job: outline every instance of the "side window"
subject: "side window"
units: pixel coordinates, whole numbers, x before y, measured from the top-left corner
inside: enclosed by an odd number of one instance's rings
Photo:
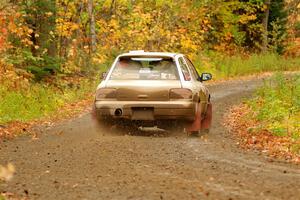
[[[191,80],[191,76],[187,66],[184,61],[183,58],[180,57],[178,60],[180,65],[181,71],[185,80],[185,81],[189,81]]]
[[[190,70],[192,75],[195,80],[198,80],[199,76],[198,72],[197,71],[191,61],[186,57],[184,57],[187,64]]]

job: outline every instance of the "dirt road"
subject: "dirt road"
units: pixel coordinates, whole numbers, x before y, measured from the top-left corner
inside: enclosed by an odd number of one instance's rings
[[[13,180],[7,183],[0,183],[0,192],[10,192],[31,199],[69,200],[80,199],[234,199],[300,199],[300,166],[272,160],[265,155],[240,149],[232,137],[221,124],[223,115],[228,107],[239,102],[245,97],[249,96],[255,87],[261,83],[258,81],[234,81],[210,87],[213,98],[214,108],[214,121],[211,133],[202,138],[191,138],[179,132],[168,133],[153,131],[134,133],[130,136],[124,131],[111,130],[110,132],[97,129],[91,120],[90,113],[71,121],[65,122],[48,129],[40,128],[39,140],[33,140],[28,136],[21,137],[11,141],[7,141],[0,144],[0,164],[13,163],[16,167],[17,172]]]

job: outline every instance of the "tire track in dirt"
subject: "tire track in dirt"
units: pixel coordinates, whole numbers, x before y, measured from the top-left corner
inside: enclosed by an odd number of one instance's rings
[[[17,172],[13,180],[7,183],[0,183],[0,192],[11,192],[20,197],[26,197],[30,199],[184,199],[299,199],[300,189],[300,167],[295,165],[271,159],[262,154],[243,150],[238,148],[232,136],[222,125],[223,116],[229,106],[239,103],[243,98],[250,96],[254,89],[263,82],[259,80],[250,80],[246,81],[231,81],[217,85],[209,86],[212,94],[214,120],[211,133],[200,138],[191,138],[180,132],[173,132],[169,133],[153,131],[143,132],[135,132],[130,136],[123,130],[97,128],[88,114],[76,119],[58,124],[51,128],[41,127],[37,128],[39,139],[34,141],[28,136],[24,136],[11,141],[7,141],[0,144],[0,165],[11,161],[16,167]]]

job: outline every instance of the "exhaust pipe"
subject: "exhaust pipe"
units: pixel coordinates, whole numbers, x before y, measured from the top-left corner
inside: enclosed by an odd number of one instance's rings
[[[116,109],[114,114],[116,115],[114,116],[119,116],[117,117],[122,116],[122,111],[119,107],[118,109]]]

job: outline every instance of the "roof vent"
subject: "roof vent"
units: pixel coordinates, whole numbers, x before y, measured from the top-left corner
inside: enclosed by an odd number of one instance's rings
[[[133,51],[129,51],[129,53],[142,53],[146,51],[143,50],[131,50]]]

